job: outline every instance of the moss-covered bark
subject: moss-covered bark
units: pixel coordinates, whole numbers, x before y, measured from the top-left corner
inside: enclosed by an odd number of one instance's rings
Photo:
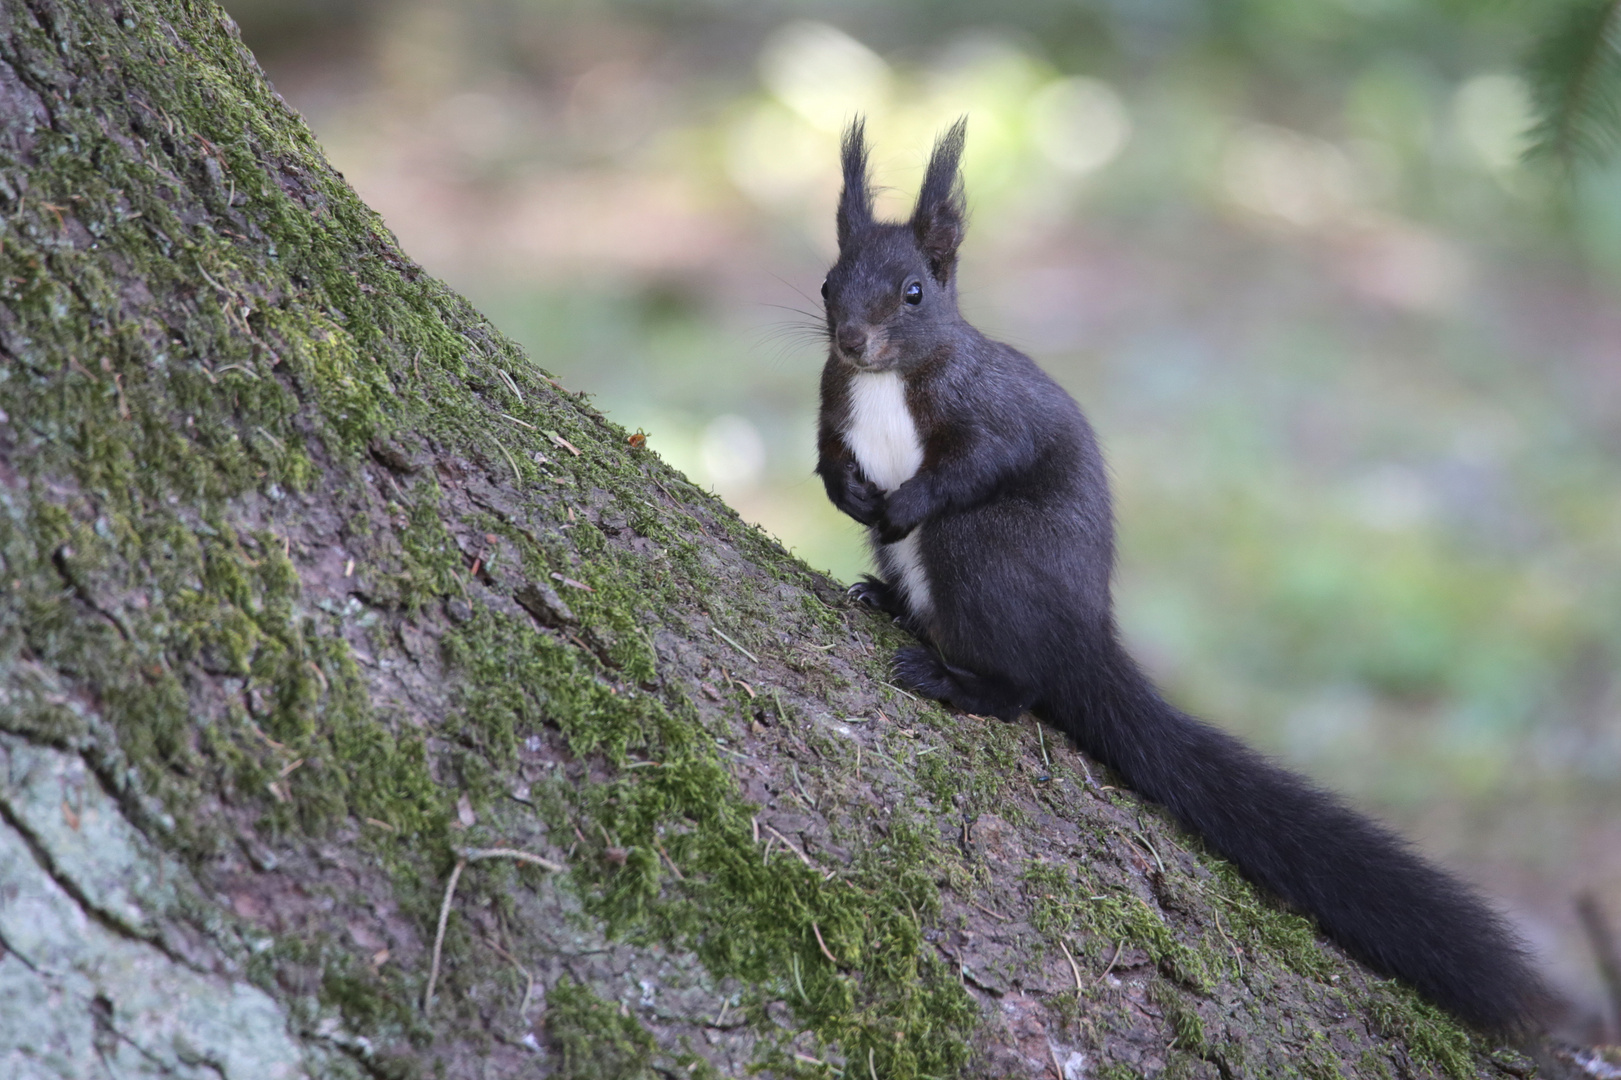
[[[1390,983],[1368,977],[1074,753],[1034,728],[947,714],[883,682],[894,633],[548,378],[462,301],[417,268],[326,162],[212,3],[154,0],[9,0],[0,6],[0,1063],[3,1075],[740,1076],[1255,1076],[1526,1076],[1524,1060],[1483,1044]],[[426,1001],[442,907],[445,931],[432,1001]]]

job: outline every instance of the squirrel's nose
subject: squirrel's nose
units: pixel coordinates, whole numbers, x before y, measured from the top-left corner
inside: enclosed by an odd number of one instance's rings
[[[840,351],[853,359],[860,359],[863,355],[868,343],[868,335],[866,331],[854,326],[843,326],[837,331],[836,338]]]

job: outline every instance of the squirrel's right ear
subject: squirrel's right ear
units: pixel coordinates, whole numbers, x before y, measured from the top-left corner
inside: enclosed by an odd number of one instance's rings
[[[838,241],[841,249],[854,233],[872,224],[872,198],[869,188],[868,165],[868,153],[864,137],[864,118],[858,116],[844,132],[841,151],[843,186],[839,201],[836,219]]]

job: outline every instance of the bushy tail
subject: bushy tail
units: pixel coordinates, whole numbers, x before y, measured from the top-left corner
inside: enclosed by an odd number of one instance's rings
[[[1133,789],[1164,806],[1251,879],[1315,918],[1325,933],[1373,969],[1406,980],[1427,998],[1470,1023],[1504,1035],[1527,1030],[1547,996],[1520,943],[1502,919],[1464,884],[1422,860],[1403,840],[1300,777],[1281,768],[1231,736],[1168,705],[1120,645],[1111,641],[1106,656],[1053,703],[1051,718],[1084,749],[1117,771]]]

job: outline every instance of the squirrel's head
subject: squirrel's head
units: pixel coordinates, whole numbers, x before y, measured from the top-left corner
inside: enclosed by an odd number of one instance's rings
[[[935,144],[914,211],[906,223],[876,222],[873,217],[863,119],[857,118],[845,132],[841,156],[843,183],[836,219],[840,256],[821,286],[832,353],[850,366],[866,371],[905,370],[920,363],[952,337],[959,321],[955,276],[957,250],[965,231],[966,208],[959,171],[967,120],[959,119]]]

